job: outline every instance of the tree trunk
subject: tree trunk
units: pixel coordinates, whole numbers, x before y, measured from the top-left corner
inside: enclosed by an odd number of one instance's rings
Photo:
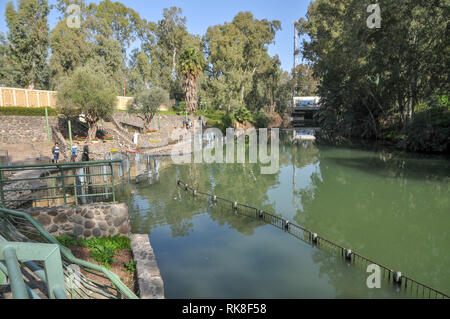
[[[150,114],[152,115],[146,115],[144,121],[144,129],[145,131],[150,130],[150,126],[155,114]]]
[[[88,122],[88,135],[86,141],[86,142],[90,142],[96,138],[97,130],[97,121],[93,122]]]

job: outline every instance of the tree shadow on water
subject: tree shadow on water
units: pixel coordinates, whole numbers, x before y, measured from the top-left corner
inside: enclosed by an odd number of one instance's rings
[[[321,159],[321,163],[326,164],[328,161],[339,166],[361,171],[367,174],[371,174],[388,178],[404,178],[418,180],[426,180],[445,181],[450,178],[450,162],[438,159],[428,160],[408,158],[396,157],[384,154],[379,154],[376,156],[350,157],[351,158],[337,157],[329,157]]]

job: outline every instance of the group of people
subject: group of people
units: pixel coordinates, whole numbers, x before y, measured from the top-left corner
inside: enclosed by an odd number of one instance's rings
[[[183,128],[190,129],[192,128],[192,124],[191,120],[187,121],[188,120],[183,120]]]
[[[59,163],[60,153],[59,143],[55,143],[55,144],[52,149],[53,158],[52,162],[55,163]],[[86,143],[83,148],[82,158],[81,162],[88,162],[89,160],[89,143]],[[75,144],[72,148],[72,156],[71,161],[73,162],[77,162],[78,160],[78,143],[75,142]]]

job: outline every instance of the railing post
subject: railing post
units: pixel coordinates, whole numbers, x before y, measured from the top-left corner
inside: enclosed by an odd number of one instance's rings
[[[72,131],[71,126],[71,122],[69,119],[68,124],[69,133],[70,145],[70,153],[72,153],[72,147],[73,149],[72,140]]]
[[[75,205],[78,205],[78,198],[77,193],[78,195],[77,188],[77,171],[75,168],[73,176],[74,175],[75,175],[74,182],[74,189],[75,201]]]
[[[114,175],[114,173],[112,163],[109,164],[110,168],[111,176],[112,190],[113,200],[114,204],[116,202],[115,193]]]
[[[51,142],[50,130],[49,123],[48,114],[48,110],[46,106],[45,111],[46,122],[47,134],[47,138],[48,142]]]
[[[25,283],[24,282],[18,261],[15,249],[11,246],[7,246],[3,248],[3,253],[8,273],[8,276],[10,279],[11,290],[15,299],[29,299]]]
[[[3,180],[3,172],[4,171],[0,170],[0,207],[6,208],[5,207],[5,200],[3,188],[4,183]],[[0,160],[0,167],[1,165],[1,158]]]
[[[60,167],[59,167],[61,175],[62,181],[62,186],[64,202],[64,206],[68,205],[67,204],[67,199],[65,186],[64,173],[64,169],[63,169]]]

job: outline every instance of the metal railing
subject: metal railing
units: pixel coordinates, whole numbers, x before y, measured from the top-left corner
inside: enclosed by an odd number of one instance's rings
[[[52,284],[50,290],[50,295],[52,291],[55,298],[61,298],[65,295],[71,299],[139,299],[120,279],[116,274],[105,268],[74,257],[70,250],[62,245],[53,237],[36,221],[26,213],[0,208],[0,235],[9,242],[8,245],[18,247],[22,244],[27,245],[34,243],[49,244],[48,248],[58,246],[66,283],[65,288],[61,288],[61,284]],[[31,254],[19,255],[17,260],[33,260],[33,263],[21,263],[21,267],[25,266],[32,270],[41,279],[46,278],[46,273],[42,271],[47,268],[45,263],[40,258],[38,250],[34,250]],[[52,260],[47,267],[55,266],[56,261]],[[15,274],[14,284],[20,281]],[[30,245],[24,251],[30,254]],[[19,282],[19,289],[22,289],[23,296],[23,286]],[[0,284],[3,277],[0,276]],[[8,268],[7,273],[11,276]],[[2,274],[1,268],[0,275]]]
[[[53,206],[59,203],[65,205],[72,203],[76,205],[94,201],[94,199],[107,199],[111,198],[115,203],[115,184],[119,182],[120,172],[115,172],[124,165],[121,160],[106,160],[100,161],[67,163],[0,166],[0,207],[11,208],[17,208],[25,203],[29,202],[43,206]],[[5,175],[10,176],[7,180]]]
[[[422,283],[391,268],[376,262],[366,257],[327,239],[305,228],[273,214],[260,209],[223,198],[196,190],[180,180],[177,180],[177,185],[185,190],[190,192],[194,196],[205,196],[215,204],[222,204],[226,208],[230,208],[234,213],[256,219],[272,225],[315,247],[330,251],[341,257],[345,260],[355,265],[359,264],[365,266],[373,264],[378,266],[382,271],[382,278],[404,290],[406,293],[410,293],[422,298],[449,299],[450,296],[429,286]]]
[[[51,299],[66,299],[65,286],[65,282],[60,252],[59,246],[55,244],[29,243],[17,242],[8,242],[0,235],[0,261],[5,260],[5,265],[0,263],[0,271],[3,272],[5,278],[9,278],[12,294],[15,299],[41,299],[29,286],[25,284],[19,262],[24,266],[28,267],[36,276],[46,284],[48,295]],[[35,261],[43,263],[45,269],[42,269],[34,263]]]

